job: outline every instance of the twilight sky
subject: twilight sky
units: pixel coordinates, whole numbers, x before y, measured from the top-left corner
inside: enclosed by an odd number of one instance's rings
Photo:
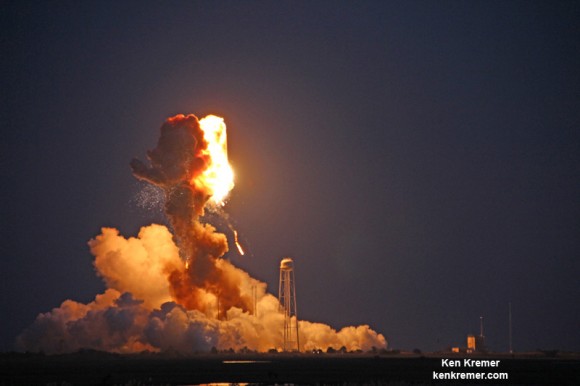
[[[547,1],[247,2],[148,1],[74,2],[3,1],[0,5],[0,177],[0,351],[11,350],[15,337],[41,312],[47,312],[68,298],[87,303],[105,287],[94,271],[87,243],[104,226],[113,226],[129,237],[151,222],[166,222],[158,209],[146,210],[135,204],[145,185],[134,179],[128,163],[154,147],[164,119],[178,113],[223,115],[228,126],[230,160],[236,172],[236,184],[227,208],[250,255],[228,254],[233,262],[264,282],[277,295],[279,260],[286,255],[295,259],[299,317],[336,326],[367,324],[387,337],[390,348],[434,350],[465,343],[465,335],[479,331],[479,316],[485,316],[485,335],[492,350],[508,349],[508,301],[513,303],[514,350],[553,349],[580,350],[580,22],[580,3]]]

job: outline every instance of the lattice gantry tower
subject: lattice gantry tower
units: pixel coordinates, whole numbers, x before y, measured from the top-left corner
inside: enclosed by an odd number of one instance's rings
[[[297,312],[294,264],[292,258],[282,258],[280,265],[279,300],[279,309],[284,315],[284,321],[283,336],[284,340],[283,347],[283,351],[300,351],[299,336],[299,330]]]

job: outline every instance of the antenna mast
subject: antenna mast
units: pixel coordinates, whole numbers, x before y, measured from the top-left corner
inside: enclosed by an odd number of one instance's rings
[[[512,311],[511,302],[509,302],[509,353],[512,354],[513,354],[512,338]]]

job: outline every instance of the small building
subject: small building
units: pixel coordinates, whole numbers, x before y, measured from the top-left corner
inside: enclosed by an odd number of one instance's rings
[[[481,335],[476,335],[470,334],[468,335],[467,336],[467,353],[480,352],[486,351],[485,350],[484,337]]]
[[[474,335],[473,334],[469,334],[468,336],[467,334],[467,352],[470,353],[476,351],[476,339]]]

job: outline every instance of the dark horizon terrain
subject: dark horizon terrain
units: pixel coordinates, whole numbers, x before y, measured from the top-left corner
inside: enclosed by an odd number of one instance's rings
[[[510,354],[502,353],[465,355],[437,353],[415,354],[411,353],[363,354],[298,354],[294,353],[262,354],[198,354],[184,355],[176,353],[155,354],[149,353],[123,355],[88,350],[70,354],[54,355],[11,353],[0,354],[0,385],[40,384],[65,385],[110,385],[137,384],[160,385],[224,383],[279,384],[360,384],[387,385],[434,384],[563,385],[577,385],[580,380],[580,353],[543,352]],[[440,373],[451,371],[466,373],[488,372],[507,374],[508,379],[477,381],[433,379],[433,372]],[[494,360],[498,367],[488,368],[444,368],[441,361],[446,358],[452,360]]]

